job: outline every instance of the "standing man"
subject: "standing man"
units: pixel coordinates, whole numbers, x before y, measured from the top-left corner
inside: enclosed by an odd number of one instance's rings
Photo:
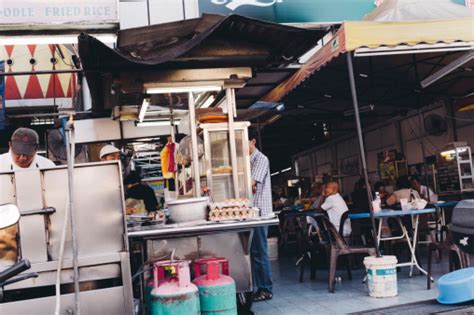
[[[253,202],[253,206],[260,209],[261,216],[267,216],[273,214],[272,203],[271,184],[269,162],[268,158],[256,148],[257,138],[255,134],[249,130],[249,149],[251,169],[252,190],[254,195]],[[254,286],[257,288],[254,298],[255,302],[271,300],[273,296],[272,291],[272,277],[270,264],[268,258],[268,248],[267,244],[268,226],[261,226],[254,229],[253,237],[251,245],[251,254],[252,270]]]
[[[25,169],[41,169],[54,167],[55,165],[52,161],[36,154],[39,146],[39,137],[36,131],[28,128],[18,128],[13,134],[9,143],[10,150],[7,153],[0,155],[0,172],[4,172],[15,171]]]

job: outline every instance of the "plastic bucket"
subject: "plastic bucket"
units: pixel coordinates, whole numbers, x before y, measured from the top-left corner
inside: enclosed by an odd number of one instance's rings
[[[398,292],[397,283],[397,273],[396,269],[397,259],[395,256],[386,256],[378,257],[370,256],[364,258],[364,262],[367,272],[367,279],[369,294],[369,296],[378,298],[391,297],[397,296]]]
[[[271,260],[278,260],[278,238],[270,238],[267,240],[268,248],[268,259]]]

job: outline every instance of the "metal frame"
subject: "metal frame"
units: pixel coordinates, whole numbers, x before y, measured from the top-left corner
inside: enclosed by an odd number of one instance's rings
[[[80,281],[92,281],[110,279],[121,279],[122,285],[80,292],[81,306],[84,314],[91,314],[103,311],[109,312],[113,309],[114,314],[133,315],[133,301],[130,266],[128,250],[128,240],[125,221],[121,169],[119,163],[117,161],[75,165],[74,171],[76,179],[75,200],[75,209],[78,228],[79,254],[77,265],[79,272]],[[64,166],[42,170],[1,173],[0,176],[12,177],[11,186],[17,184],[15,177],[23,177],[22,184],[31,176],[35,178],[41,175],[41,181],[37,186],[35,181],[31,181],[30,189],[25,193],[19,193],[7,187],[2,187],[0,194],[0,201],[14,199],[18,205],[22,204],[25,212],[29,215],[20,219],[20,234],[22,242],[37,242],[37,249],[32,247],[27,252],[23,249],[22,256],[29,259],[30,253],[42,252],[44,247],[48,249],[49,258],[40,260],[32,261],[31,271],[37,272],[39,276],[36,280],[31,279],[16,283],[5,288],[7,292],[11,290],[24,290],[54,285],[56,281],[56,270],[58,265],[57,254],[59,224],[63,222],[64,210],[65,205],[64,196],[57,186],[65,187],[67,168]],[[56,212],[50,216],[51,223],[49,228],[50,234],[48,245],[41,243],[41,239],[35,237],[34,230],[25,225],[30,222],[24,219],[37,219],[44,223],[44,213],[32,214],[28,212],[34,204],[30,202],[31,206],[21,200],[31,200],[30,196],[36,195],[37,190],[44,193],[43,202],[47,202],[55,206]],[[24,314],[30,312],[34,309],[37,314],[48,314],[54,311],[55,300],[54,296],[48,296],[25,301],[19,301],[0,304],[0,313],[11,314]],[[94,209],[90,207],[90,202],[97,203],[98,207],[106,214],[114,213],[119,214],[111,221],[114,226],[112,231],[108,226],[101,230],[84,226],[88,220],[88,213]],[[81,198],[81,193],[91,195],[89,191],[79,186],[91,184],[81,179],[88,176],[92,173],[108,181],[115,191],[109,194],[109,188],[104,187],[105,195],[100,192],[101,183],[95,183],[93,199]],[[73,261],[70,254],[71,248],[69,243],[66,247],[62,270],[62,283],[71,283]],[[74,309],[74,294],[61,294],[61,313]],[[102,302],[107,298],[123,301],[123,306],[108,305]],[[117,201],[107,209],[99,205],[112,198]],[[96,237],[104,236],[94,250],[94,233],[98,233]],[[85,205],[92,210],[88,211],[81,211]],[[98,218],[96,225],[107,218]],[[114,244],[109,243],[104,239],[110,239]],[[100,201],[97,196],[104,196]]]

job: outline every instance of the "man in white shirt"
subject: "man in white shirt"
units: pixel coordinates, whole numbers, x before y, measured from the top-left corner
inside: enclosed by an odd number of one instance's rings
[[[339,186],[337,182],[330,182],[325,186],[323,198],[321,201],[321,205],[320,208],[327,212],[330,221],[335,227],[338,232],[339,230],[341,217],[348,209],[346,203],[339,193]],[[343,234],[345,236],[350,236],[351,232],[351,228],[350,221],[346,220],[344,223]]]
[[[7,153],[0,155],[0,172],[6,172],[30,169],[41,169],[54,167],[55,165],[52,161],[36,154],[39,144],[39,137],[35,130],[27,128],[18,128],[13,134],[9,143],[10,150]]]
[[[422,198],[428,201],[433,203],[438,201],[438,197],[430,188],[426,186],[421,184],[421,182],[419,178],[415,176],[414,175],[411,179],[411,187],[418,192],[421,197]]]

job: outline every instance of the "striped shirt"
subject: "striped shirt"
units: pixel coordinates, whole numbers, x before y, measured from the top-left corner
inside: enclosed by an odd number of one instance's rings
[[[268,216],[273,213],[272,202],[271,183],[269,161],[267,157],[258,150],[256,148],[250,157],[251,173],[251,178],[257,183],[257,187],[256,192],[253,199],[253,206],[259,208],[261,216]]]

